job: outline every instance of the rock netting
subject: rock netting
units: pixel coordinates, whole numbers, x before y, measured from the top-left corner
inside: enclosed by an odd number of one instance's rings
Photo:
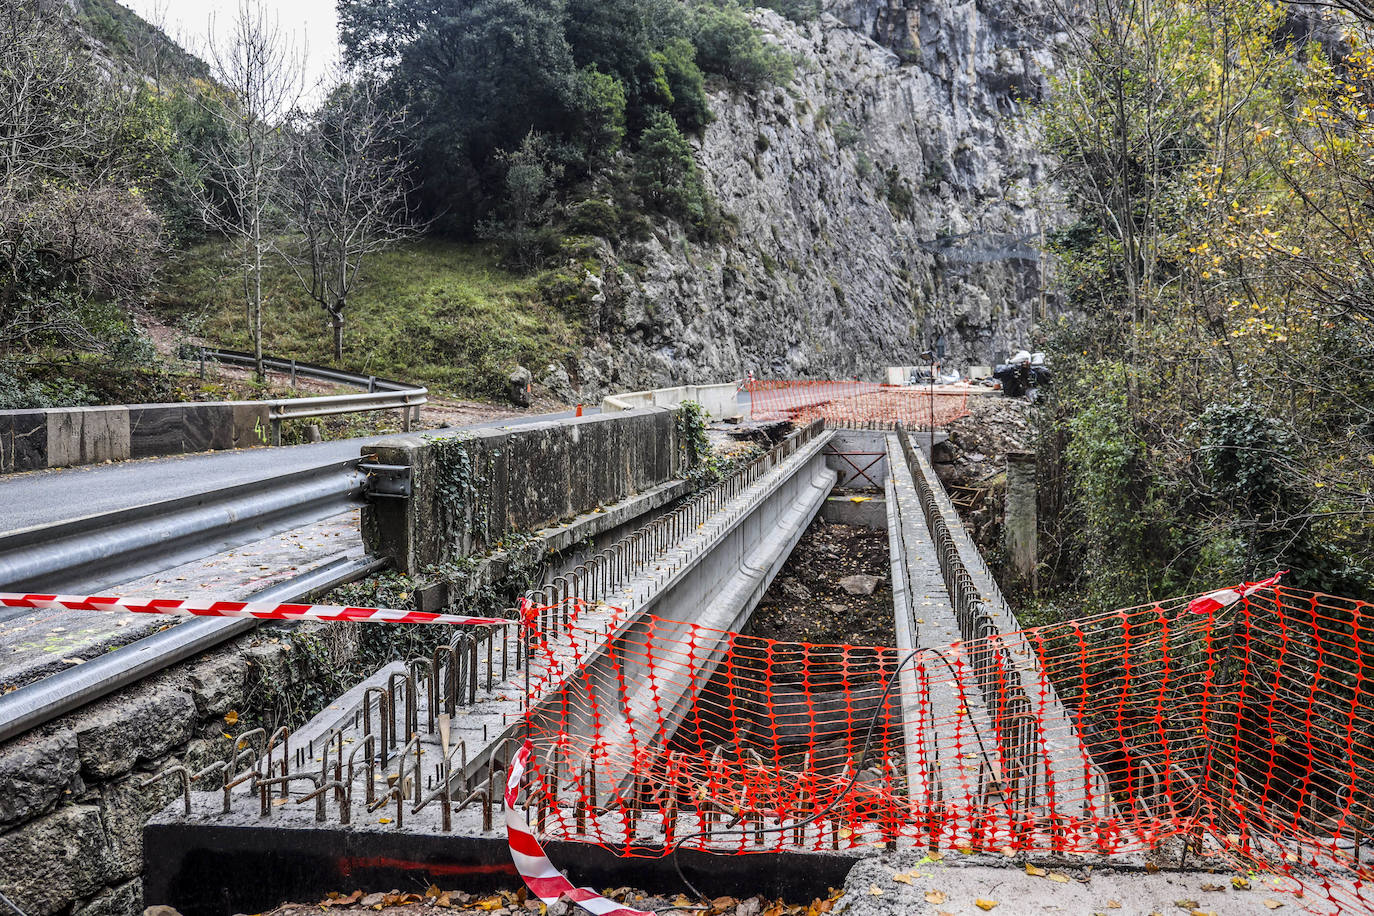
[[[264,628],[212,653],[173,668],[0,746],[0,888],[29,916],[131,916],[142,912],[142,830],[146,821],[176,797],[180,786],[174,778],[143,784],[169,765],[180,763],[193,771],[228,755],[225,714],[252,706],[255,694],[266,679],[289,683],[293,678],[289,640],[275,638],[275,628]]]
[[[789,84],[749,94],[717,89],[710,98],[715,119],[697,146],[707,185],[732,223],[729,240],[716,244],[695,243],[674,226],[659,225],[650,239],[601,249],[601,275],[587,274],[586,292],[600,317],[600,338],[577,367],[584,391],[625,390],[739,377],[748,369],[760,377],[878,377],[881,366],[909,364],[926,342],[945,337],[948,366],[987,365],[1025,341],[1045,284],[1038,252],[1041,233],[1057,225],[1059,210],[1041,200],[1050,177],[1019,100],[1042,95],[1052,63],[1053,30],[1037,0],[933,0],[832,0],[820,20],[798,25],[762,9],[754,14],[767,39],[797,57],[796,76]]]

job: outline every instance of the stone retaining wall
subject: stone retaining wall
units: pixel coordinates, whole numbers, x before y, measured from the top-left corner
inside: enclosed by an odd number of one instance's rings
[[[142,831],[146,820],[178,796],[179,782],[169,778],[144,787],[143,781],[178,762],[193,771],[229,753],[227,713],[251,708],[255,691],[268,678],[289,683],[293,678],[289,643],[275,627],[264,627],[213,652],[177,666],[0,746],[0,889],[30,916],[134,916],[142,911]]]

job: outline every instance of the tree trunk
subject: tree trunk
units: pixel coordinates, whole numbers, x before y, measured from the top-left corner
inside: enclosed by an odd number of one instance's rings
[[[344,319],[342,309],[332,311],[332,319],[334,350],[334,360],[341,365],[343,356],[343,337]]]

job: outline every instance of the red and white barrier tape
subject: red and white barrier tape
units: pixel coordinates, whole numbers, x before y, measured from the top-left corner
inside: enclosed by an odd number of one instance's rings
[[[515,622],[507,619],[476,617],[394,609],[211,600],[26,594],[0,593],[0,607],[100,611],[120,611],[182,616],[232,617],[271,620],[307,620],[411,624],[490,625]]]
[[[564,898],[572,901],[596,916],[655,916],[650,912],[636,910],[602,896],[589,889],[576,887],[552,864],[537,839],[525,824],[523,814],[517,804],[519,789],[532,753],[532,744],[527,740],[510,765],[505,794],[506,820],[509,844],[513,861],[529,889],[543,902],[551,905]]]
[[[1240,587],[1218,590],[1190,601],[1187,610],[1194,614],[1205,615],[1229,606],[1257,591],[1277,585],[1282,576],[1286,574],[1286,570],[1259,582],[1249,583]]]

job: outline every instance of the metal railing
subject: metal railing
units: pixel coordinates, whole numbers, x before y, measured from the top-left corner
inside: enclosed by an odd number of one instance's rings
[[[427,403],[427,388],[406,383],[302,362],[265,356],[262,363],[266,369],[289,374],[293,387],[300,377],[364,388],[367,393],[299,398],[272,399],[260,402],[268,406],[272,445],[281,445],[282,421],[393,409],[402,410],[403,431],[410,432],[413,419],[418,420],[420,407]],[[205,347],[184,347],[181,352],[183,359],[198,359],[202,376],[208,362],[252,367],[256,364],[254,355],[246,352]]]
[[[412,657],[374,674],[354,711],[325,730],[294,735],[285,728],[270,736],[261,729],[239,732],[224,757],[193,773],[175,764],[149,777],[147,783],[175,777],[185,811],[191,811],[191,791],[197,784],[220,793],[222,813],[256,799],[260,818],[277,817],[284,800],[312,806],[316,823],[330,820],[330,808],[340,824],[347,825],[359,814],[390,808],[395,830],[436,801],[441,832],[452,832],[453,816],[470,807],[480,812],[483,833],[493,830],[493,812],[505,807],[499,781],[519,738],[490,733],[479,721],[484,703],[503,703],[519,676],[526,677],[520,714],[560,682],[558,665],[532,656],[533,636],[527,622],[538,627],[540,642],[552,648],[576,641],[582,659],[606,637],[596,603],[629,579],[659,565],[670,552],[708,522],[728,521],[742,509],[733,504],[749,487],[802,450],[825,430],[816,420],[728,478],[700,492],[677,509],[636,530],[571,573],[524,597],[541,605],[540,619],[527,621],[519,608],[506,609],[502,623],[460,629],[425,656]],[[535,669],[554,665],[533,689],[528,678],[532,662]],[[566,613],[569,605],[584,603],[584,619]],[[459,736],[462,727],[481,728],[481,738]],[[548,816],[547,799],[540,799],[539,818]],[[502,712],[499,727],[506,727],[507,714]],[[377,773],[398,774],[383,781]]]
[[[911,443],[908,431],[899,424],[896,432],[914,482],[961,636],[975,677],[998,726],[1002,760],[1011,766],[1002,774],[1006,794],[1028,809],[1044,803],[1039,748],[1040,736],[1024,677],[1008,677],[1010,671],[1021,675],[1020,667],[997,637],[1002,633],[962,557],[922,462]]]

